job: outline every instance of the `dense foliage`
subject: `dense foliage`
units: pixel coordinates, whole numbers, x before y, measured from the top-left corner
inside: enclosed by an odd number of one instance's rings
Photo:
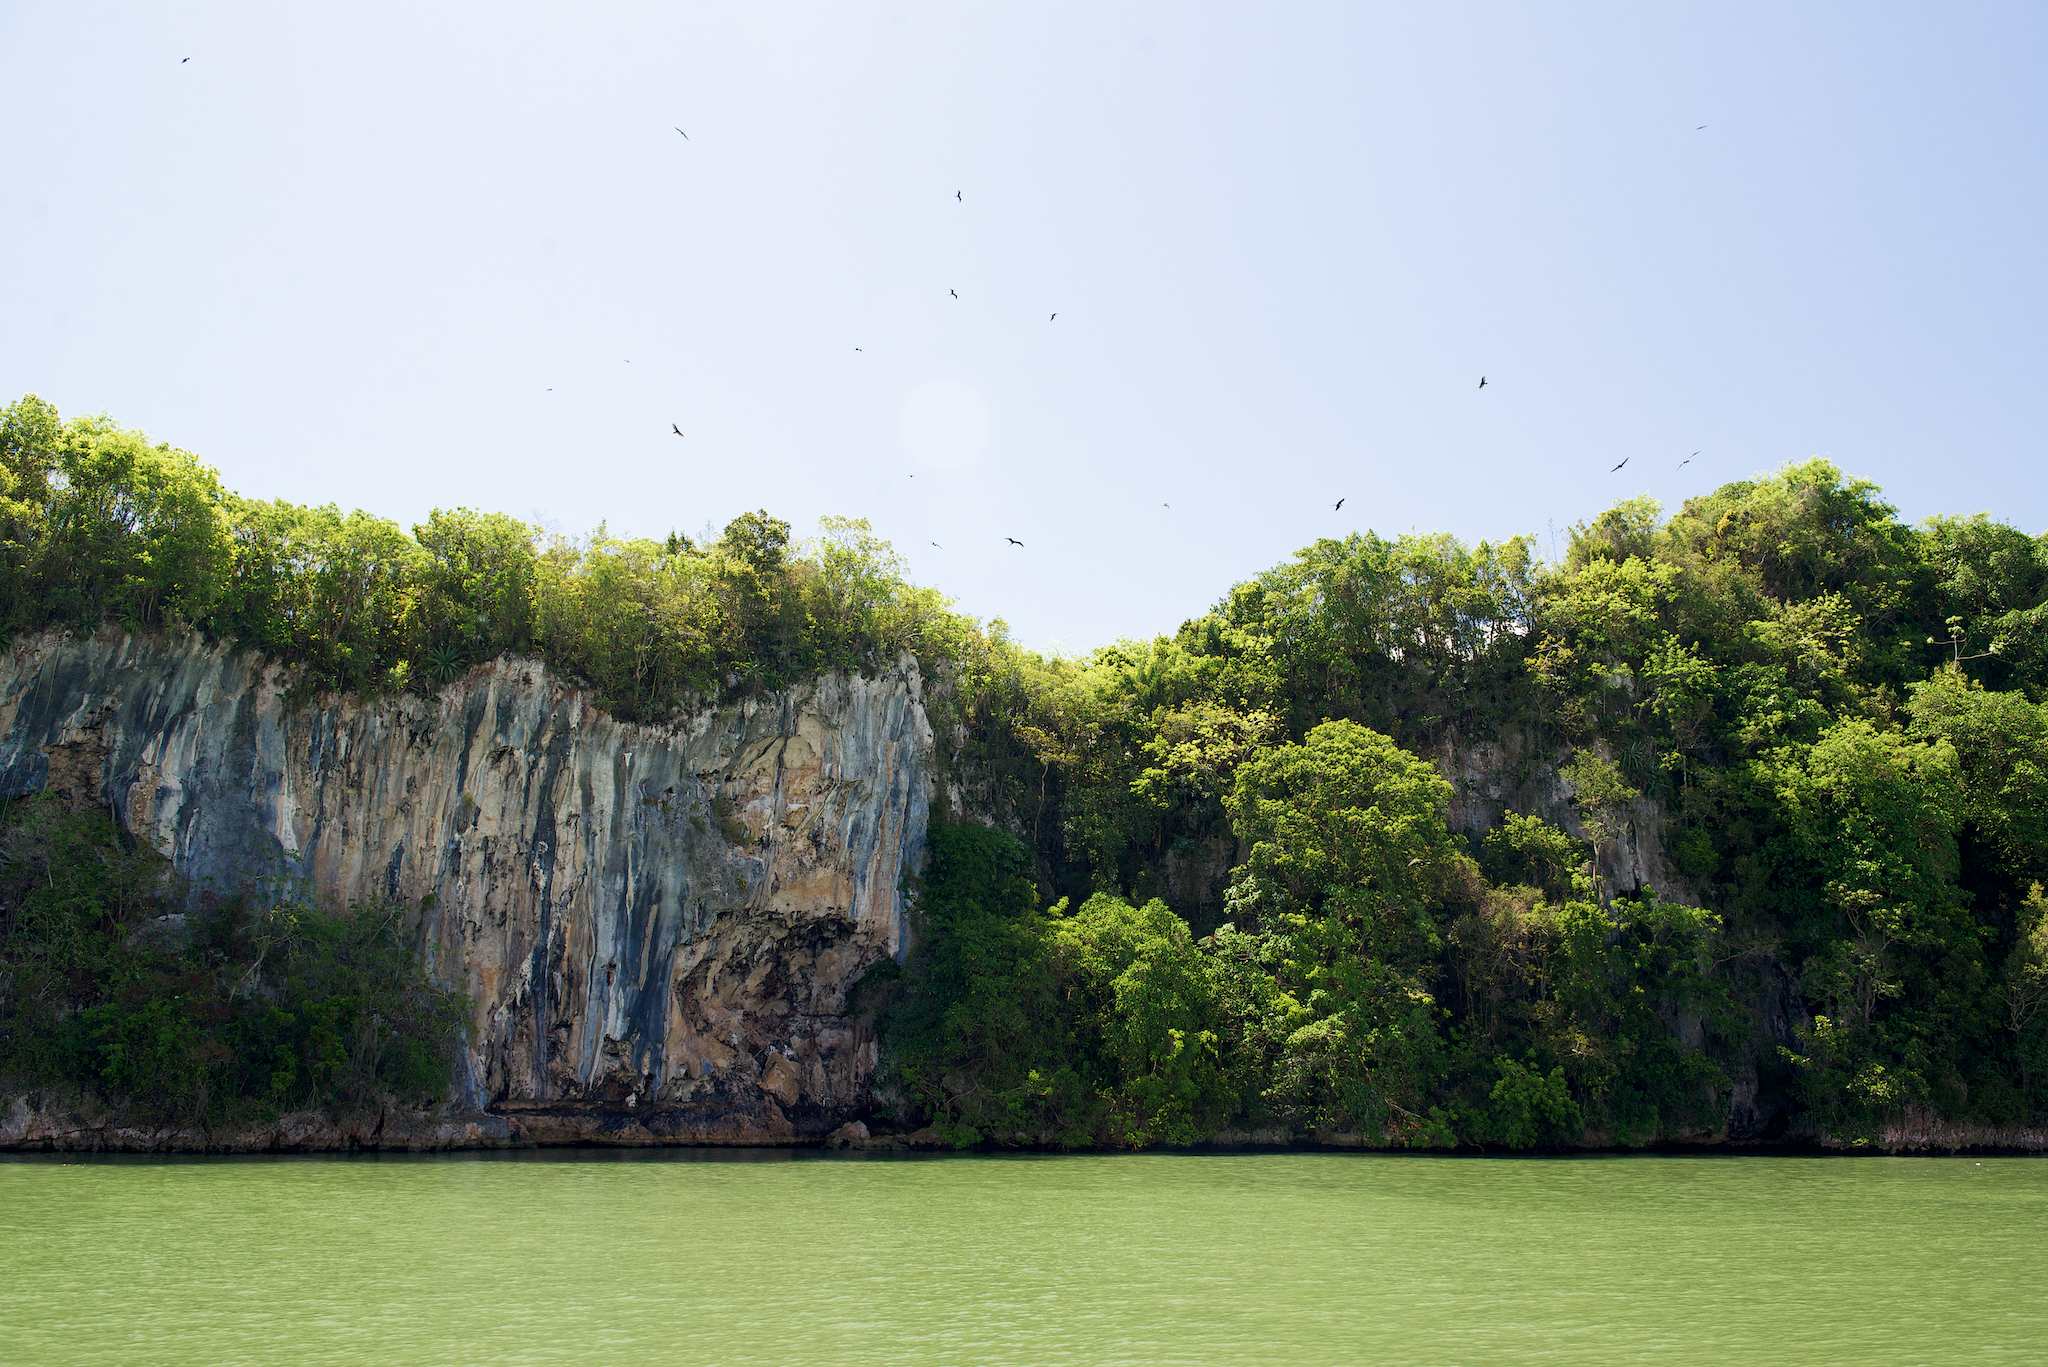
[[[2048,541],[1975,516],[1904,526],[1873,488],[1817,460],[1689,500],[1674,517],[1634,499],[1575,529],[1563,563],[1538,567],[1524,541],[1469,547],[1444,537],[1322,540],[1165,637],[1051,662],[989,639],[967,728],[985,809],[1026,838],[1058,903],[1045,913],[1011,881],[999,899],[936,875],[924,894],[930,964],[963,935],[984,947],[973,978],[914,977],[912,1010],[894,1024],[907,1109],[936,1115],[957,1138],[1030,1143],[1139,1143],[1252,1131],[1361,1136],[1372,1142],[1517,1146],[1712,1136],[1857,1138],[1915,1116],[1991,1128],[2048,1121]],[[1126,1017],[1123,998],[1073,965],[1118,977],[1127,960],[1057,952],[1159,917],[1161,898],[1198,934],[1157,938],[1145,968],[1171,961],[1176,1014]],[[1450,787],[1424,757],[1474,766],[1515,801],[1450,822]],[[1163,1123],[1135,1100],[1170,1079],[1179,1104]],[[1155,1026],[1150,1053],[1104,1053],[1103,1044]]]
[[[894,554],[860,520],[828,519],[813,545],[791,545],[789,525],[760,512],[740,515],[708,546],[674,534],[661,541],[596,533],[578,542],[545,535],[504,515],[440,510],[411,530],[362,512],[249,500],[230,494],[197,458],[96,417],[63,421],[50,405],[29,396],[0,411],[0,630],[181,623],[293,662],[309,688],[348,689],[441,685],[500,653],[533,653],[595,688],[614,710],[629,716],[663,716],[706,694],[787,683],[835,667],[873,667],[908,649],[934,659],[958,654],[967,627],[934,592],[909,585]]]
[[[398,909],[372,906],[341,914],[303,906],[210,905],[189,913],[161,858],[124,840],[104,811],[70,811],[52,797],[18,801],[0,815],[0,1079],[70,1093],[83,1090],[135,1122],[211,1126],[249,1123],[294,1110],[348,1111],[390,1101],[416,1105],[438,1100],[448,1088],[462,1014],[458,1000],[428,982]]]
[[[1151,1145],[1254,1133],[1425,1145],[1635,1144],[1714,1135],[1855,1138],[1915,1117],[1988,1127],[2048,1124],[2048,540],[1977,516],[1905,525],[1871,487],[1818,460],[1691,498],[1675,513],[1631,499],[1576,528],[1561,562],[1540,565],[1527,538],[1468,546],[1446,536],[1322,539],[1166,636],[1048,660],[948,611],[861,522],[833,521],[806,547],[765,513],[736,518],[715,541],[551,538],[497,515],[439,511],[409,533],[372,516],[237,499],[191,456],[27,398],[0,413],[0,628],[183,624],[291,662],[311,688],[431,687],[508,650],[539,655],[629,715],[663,715],[704,697],[918,653],[953,709],[948,780],[990,827],[940,822],[919,903],[919,951],[885,995],[885,1091],[905,1123],[931,1122],[960,1143]]]
[[[1230,799],[1250,854],[1228,888],[1232,921],[1201,940],[1159,900],[1139,906],[1109,892],[1039,910],[1022,843],[980,825],[936,830],[923,902],[926,941],[888,1025],[894,1082],[909,1116],[928,1116],[956,1144],[1130,1145],[1289,1135],[1428,1146],[1464,1143],[1526,1147],[1587,1139],[1635,1144],[1712,1127],[1728,1081],[1704,1042],[1730,1028],[1730,992],[1711,973],[1721,929],[1712,913],[1644,896],[1597,901],[1584,845],[1530,817],[1500,857],[1527,861],[1548,886],[1491,886],[1445,826],[1448,785],[1427,765],[1355,722],[1330,722],[1246,769]]]

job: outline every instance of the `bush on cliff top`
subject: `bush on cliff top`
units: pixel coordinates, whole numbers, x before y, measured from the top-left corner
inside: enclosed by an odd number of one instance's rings
[[[471,666],[505,653],[536,653],[570,677],[587,682],[622,716],[658,719],[729,688],[776,687],[835,668],[873,668],[908,650],[931,661],[958,657],[971,631],[936,592],[911,585],[895,552],[858,519],[826,519],[814,542],[792,545],[789,525],[761,512],[740,515],[708,546],[674,534],[662,540],[614,537],[602,527],[582,541],[549,536],[504,515],[439,509],[411,531],[364,512],[242,499],[193,456],[98,418],[64,419],[33,395],[0,410],[0,630],[181,623],[296,665],[309,687],[346,690],[447,683]]]

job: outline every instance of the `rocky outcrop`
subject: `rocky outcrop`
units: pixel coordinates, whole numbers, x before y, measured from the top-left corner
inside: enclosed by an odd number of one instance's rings
[[[1884,1153],[2048,1153],[2048,1129],[2015,1125],[2002,1126],[1960,1123],[1944,1120],[1920,1108],[1909,1108],[1904,1114],[1882,1125],[1875,1137],[1865,1141],[1826,1140],[1826,1147],[1839,1150],[1867,1149]]]
[[[1560,769],[1570,752],[1536,744],[1524,731],[1510,727],[1493,736],[1448,743],[1431,753],[1435,764],[1454,787],[1448,823],[1476,844],[1485,832],[1500,824],[1508,811],[1535,816],[1581,839],[1588,835],[1571,786]],[[1597,850],[1597,873],[1607,895],[1629,895],[1648,890],[1671,902],[1697,903],[1698,892],[1673,866],[1662,843],[1667,819],[1661,803],[1639,795],[1617,814],[1611,839]]]
[[[395,902],[420,909],[420,952],[436,978],[466,994],[473,1010],[455,1093],[472,1119],[428,1131],[477,1141],[776,1142],[824,1137],[861,1108],[876,1059],[875,1041],[848,1001],[865,972],[907,949],[906,880],[921,861],[934,760],[918,668],[908,657],[876,678],[843,674],[662,726],[618,723],[532,661],[500,659],[432,696],[295,699],[287,675],[254,656],[182,635],[104,633],[17,641],[0,660],[0,797],[50,788],[109,807],[128,830],[166,854],[199,896],[212,892],[350,903]]]

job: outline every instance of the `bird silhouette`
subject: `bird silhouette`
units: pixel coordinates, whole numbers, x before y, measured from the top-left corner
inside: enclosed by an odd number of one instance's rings
[[[1348,496],[1340,497],[1333,507],[1333,511],[1340,511],[1344,503],[1348,500]]]
[[[1706,124],[1696,125],[1696,131],[1700,131],[1705,129],[1709,126]]]
[[[1682,469],[1692,461],[1700,452],[1696,450],[1684,460],[1679,463],[1678,469]]]
[[[191,59],[188,55],[188,57],[181,58],[181,64],[189,63]]]
[[[1624,457],[1622,461],[1611,467],[1610,473],[1619,472],[1628,462],[1631,457]]]
[[[674,434],[679,437],[683,437],[684,435],[680,430],[679,426],[672,422],[671,427]]]
[[[1025,543],[1013,537],[1006,537],[1006,541],[1010,544],[1023,549]]]
[[[931,541],[930,544],[933,548],[944,549],[941,545],[935,541]]]
[[[1171,506],[1169,502],[1162,502],[1162,508],[1170,510]]]
[[[675,129],[685,140],[689,140],[688,134],[679,127],[675,127]]]
[[[856,346],[852,349],[857,353],[862,351],[861,347]]]
[[[956,189],[956,202],[964,202],[964,198],[962,192]]]
[[[949,288],[949,293],[956,301],[959,297],[956,289]]]
[[[1049,315],[1049,321],[1054,321],[1057,317],[1057,312],[1054,312]]]
[[[1477,388],[1482,389],[1486,387],[1488,382],[1486,376],[1482,375],[1479,380]]]

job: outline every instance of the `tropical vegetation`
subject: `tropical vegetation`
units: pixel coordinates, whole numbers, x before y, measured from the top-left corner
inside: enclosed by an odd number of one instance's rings
[[[2048,1125],[2048,540],[1978,515],[1906,524],[1873,486],[1816,459],[1691,498],[1674,512],[1630,499],[1574,528],[1565,554],[1542,562],[1532,541],[1352,535],[1318,541],[1166,635],[1064,659],[1039,656],[917,586],[867,523],[833,519],[809,542],[763,512],[735,518],[717,538],[558,537],[491,513],[439,511],[409,531],[368,514],[238,498],[193,456],[28,398],[0,412],[0,629],[189,628],[286,661],[307,690],[435,689],[497,654],[536,655],[628,717],[668,716],[717,698],[916,655],[934,681],[954,805],[934,826],[911,960],[878,974],[885,1111],[962,1144],[1140,1146],[1257,1137],[1425,1146],[1633,1145],[1714,1137],[1860,1140],[1914,1116],[1986,1128]],[[10,871],[0,1009],[19,1061],[32,982],[35,1039],[69,1041],[34,1067],[120,1081],[90,1014],[103,999],[151,1003],[176,993],[153,968],[42,969],[46,931]],[[182,950],[220,981],[235,955],[198,934]],[[286,1000],[290,969],[229,1002]],[[299,1045],[286,1093],[318,1072]],[[207,1097],[261,1092],[247,1081],[208,1083]],[[97,955],[132,942],[105,930]]]

